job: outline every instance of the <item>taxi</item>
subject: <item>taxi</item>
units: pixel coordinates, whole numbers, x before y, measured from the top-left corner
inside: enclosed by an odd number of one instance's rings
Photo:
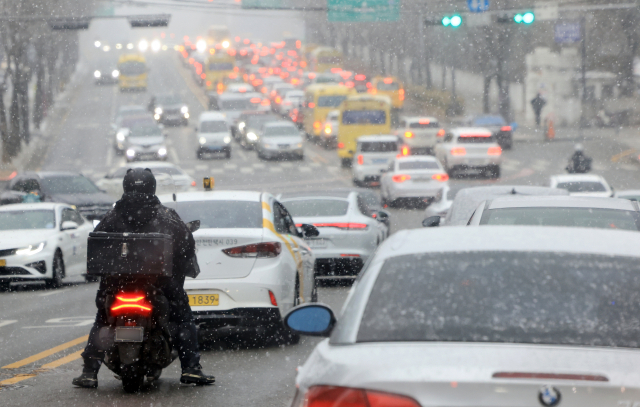
[[[388,96],[391,101],[393,109],[402,109],[405,98],[405,91],[402,82],[394,77],[375,77],[372,82],[372,86],[370,90],[370,94]]]
[[[266,342],[295,343],[299,337],[290,334],[282,323],[283,316],[296,305],[317,301],[314,273],[315,256],[303,238],[317,236],[318,231],[314,226],[304,225],[298,230],[286,208],[268,193],[244,191],[205,191],[160,196],[161,203],[175,210],[185,222],[200,220],[200,227],[193,235],[195,239],[200,273],[195,279],[188,279],[184,285],[196,323],[204,334],[218,335],[255,329],[260,339]]]

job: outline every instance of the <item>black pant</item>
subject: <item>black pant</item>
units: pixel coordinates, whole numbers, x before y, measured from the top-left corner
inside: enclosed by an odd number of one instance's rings
[[[182,368],[193,367],[199,365],[200,355],[198,349],[197,332],[187,295],[183,288],[185,277],[166,278],[158,283],[170,305],[170,321],[176,324],[178,328],[178,334],[176,340],[178,352]],[[84,360],[85,370],[98,371],[104,359],[104,351],[98,345],[98,336],[101,328],[108,325],[107,314],[104,305],[104,298],[110,284],[101,282],[96,299],[98,310],[95,321],[91,329],[86,347],[82,355]]]

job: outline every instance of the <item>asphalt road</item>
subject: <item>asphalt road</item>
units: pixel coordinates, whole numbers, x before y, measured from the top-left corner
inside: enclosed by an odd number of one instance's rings
[[[294,393],[295,368],[302,364],[319,339],[303,338],[299,345],[268,348],[237,348],[232,340],[203,345],[202,364],[206,370],[218,378],[215,386],[196,388],[178,384],[179,366],[177,362],[164,372],[160,381],[140,394],[128,395],[123,393],[120,384],[106,368],[100,372],[98,390],[79,389],[71,387],[71,379],[82,371],[79,357],[95,311],[93,299],[97,285],[79,282],[57,290],[46,290],[39,286],[21,286],[0,294],[0,392],[0,405],[22,406],[45,405],[116,405],[120,406],[159,405],[183,406],[210,405],[239,406],[284,406],[289,404]],[[71,96],[69,114],[61,119],[61,131],[56,135],[41,166],[43,170],[78,170],[96,181],[113,168],[124,164],[124,159],[113,153],[109,124],[117,107],[126,104],[146,104],[151,95],[167,92],[180,93],[189,105],[192,119],[204,110],[204,94],[194,83],[172,52],[150,57],[150,79],[148,93],[121,93],[114,86],[95,86],[88,73],[85,83]],[[169,160],[182,167],[198,181],[205,175],[214,175],[217,189],[241,189],[269,191],[276,194],[284,191],[325,189],[352,185],[349,169],[341,169],[335,152],[310,144],[305,145],[305,160],[301,162],[259,161],[253,152],[243,150],[235,143],[231,159],[196,160],[196,142],[192,121],[189,127],[168,128]],[[513,150],[505,152],[501,178],[497,181],[482,179],[456,179],[451,181],[453,194],[463,187],[494,184],[545,185],[550,175],[562,172],[573,147],[570,141],[553,142],[529,141],[516,143]],[[584,143],[587,151],[594,159],[594,172],[603,175],[618,189],[640,188],[639,169],[634,163],[615,162],[611,159],[628,148],[606,137],[587,139]],[[413,209],[391,209],[393,231],[420,226],[424,211]],[[349,290],[344,287],[322,287],[318,299],[339,310]]]

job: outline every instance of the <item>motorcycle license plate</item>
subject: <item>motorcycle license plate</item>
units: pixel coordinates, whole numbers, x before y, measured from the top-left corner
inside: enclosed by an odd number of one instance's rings
[[[142,342],[144,334],[144,327],[115,327],[115,342]]]
[[[194,294],[192,295],[188,295],[189,301],[190,306],[219,306],[219,294]]]

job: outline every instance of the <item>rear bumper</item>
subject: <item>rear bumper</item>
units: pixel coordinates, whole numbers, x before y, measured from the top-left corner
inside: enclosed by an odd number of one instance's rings
[[[394,200],[404,198],[411,198],[431,201],[436,199],[442,195],[442,191],[445,186],[441,185],[425,185],[422,187],[416,187],[404,188],[401,186],[396,186],[393,188],[389,189],[389,199]]]
[[[465,156],[461,157],[449,156],[447,159],[447,167],[450,168],[456,167],[477,168],[485,168],[489,166],[500,165],[502,160],[499,156],[495,157],[481,156],[473,157],[475,156]]]
[[[381,175],[381,171],[388,167],[387,163],[380,165],[358,165],[354,163],[352,168],[353,174],[354,179],[360,181],[365,181],[365,177],[377,177],[378,181]]]
[[[318,280],[337,280],[344,279],[348,280],[355,279],[361,270],[366,260],[365,258],[359,257],[341,257],[337,258],[333,257],[327,258],[317,258],[315,265],[315,278]]]
[[[237,328],[253,328],[279,322],[283,319],[277,307],[269,307],[257,308],[239,308],[222,311],[193,311],[194,322],[204,329]]]

